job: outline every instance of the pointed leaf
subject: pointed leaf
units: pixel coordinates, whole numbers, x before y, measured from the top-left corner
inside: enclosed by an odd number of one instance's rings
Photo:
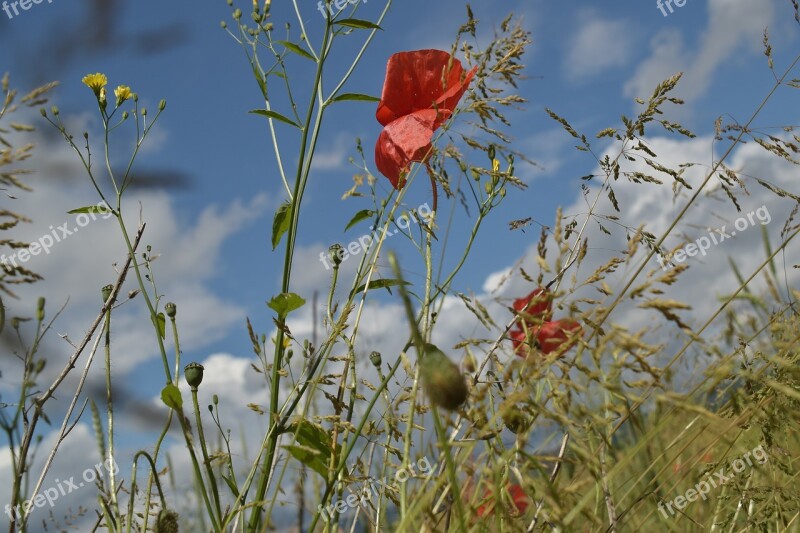
[[[390,287],[402,285],[410,285],[409,282],[396,279],[391,279],[385,278],[383,279],[373,280],[366,284],[360,286],[352,293],[355,295],[363,291],[364,292],[374,289],[386,288],[391,295]]]
[[[239,492],[238,488],[234,482],[228,477],[223,474],[221,474],[222,477],[228,486],[230,488],[233,495],[238,498],[239,494]]]
[[[297,44],[287,41],[283,40],[279,40],[275,42],[284,46],[289,50],[295,53],[312,61],[316,62],[316,59],[309,53]]]
[[[258,109],[249,111],[249,113],[254,114],[262,115],[291,125],[299,129],[302,129],[301,126],[294,121],[287,117],[281,114],[271,110]]]
[[[343,93],[333,98],[331,102],[346,101],[358,101],[379,102],[380,98],[364,94],[356,93]]]
[[[376,29],[383,30],[380,26],[370,21],[351,18],[346,19],[337,20],[333,23],[340,25],[353,28],[362,29]]]
[[[165,335],[166,323],[165,316],[163,312],[159,312],[156,317],[156,324],[158,328],[161,338],[165,340]]]
[[[112,212],[106,207],[99,205],[93,205],[75,209],[68,211],[68,214],[95,213],[103,214]]]
[[[280,241],[283,234],[289,229],[291,209],[291,202],[286,201],[279,207],[274,216],[272,234],[272,242],[273,250],[275,250]]]
[[[369,218],[375,215],[374,211],[368,209],[364,209],[355,214],[353,218],[349,222],[345,228],[345,232],[346,231],[353,226],[358,223],[365,219]]]

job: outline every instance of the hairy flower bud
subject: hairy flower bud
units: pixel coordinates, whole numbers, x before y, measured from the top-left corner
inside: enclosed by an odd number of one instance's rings
[[[455,410],[465,402],[468,394],[465,380],[457,365],[435,346],[431,344],[426,344],[424,353],[420,362],[420,372],[424,388],[432,403],[449,410]]]
[[[178,533],[179,530],[178,525],[178,514],[173,511],[162,509],[159,513],[155,527],[155,533]]]
[[[41,322],[44,320],[45,312],[45,298],[43,297],[39,297],[37,304],[37,321]]]
[[[101,292],[102,297],[104,303],[107,302],[111,295],[113,291],[113,285],[109,284],[102,287]]]

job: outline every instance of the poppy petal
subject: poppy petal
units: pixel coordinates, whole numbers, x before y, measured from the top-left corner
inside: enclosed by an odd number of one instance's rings
[[[581,325],[576,321],[572,319],[563,319],[544,323],[536,334],[537,340],[540,346],[541,351],[546,355],[560,350],[565,352],[573,347],[582,333]],[[562,347],[572,336],[572,340],[566,347]]]
[[[437,117],[440,113],[432,109],[428,109],[415,112],[397,119],[385,126],[377,141],[375,149],[375,159],[378,170],[389,179],[395,189],[400,189],[404,181],[404,174],[408,172],[408,168],[411,162],[424,162],[432,149],[431,142],[434,133]]]
[[[392,54],[388,61],[381,99],[376,114],[377,120],[384,126],[404,116],[419,110],[435,108],[452,113],[469,85],[476,71],[476,67],[466,73],[460,61],[444,51],[429,49]],[[436,123],[437,128],[448,117],[443,114]]]

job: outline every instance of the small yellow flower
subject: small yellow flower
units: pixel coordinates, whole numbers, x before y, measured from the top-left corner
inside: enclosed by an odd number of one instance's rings
[[[120,105],[132,96],[132,92],[129,86],[119,85],[114,91],[116,99],[116,106]]]
[[[86,75],[82,80],[83,83],[93,90],[98,97],[101,89],[107,84],[107,78],[104,74],[100,73]]]

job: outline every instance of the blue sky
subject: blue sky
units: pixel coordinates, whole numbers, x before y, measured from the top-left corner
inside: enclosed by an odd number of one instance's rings
[[[265,121],[247,112],[263,106],[242,50],[220,27],[220,20],[232,21],[226,2],[128,2],[47,0],[10,19],[0,10],[0,71],[11,71],[12,86],[24,88],[55,79],[61,82],[52,99],[75,132],[99,132],[91,92],[79,81],[87,72],[105,72],[111,86],[128,83],[152,111],[163,97],[168,105],[137,165],[176,186],[132,189],[130,213],[141,199],[150,242],[161,257],[155,264],[161,292],[178,304],[186,362],[196,359],[219,370],[219,388],[242,388],[233,397],[259,396],[259,384],[246,375],[251,350],[243,321],[249,315],[259,331],[271,332],[271,319],[264,302],[279,290],[282,251],[271,253],[269,242],[272,214],[284,197]],[[685,98],[686,106],[667,106],[670,120],[680,121],[699,136],[691,142],[657,132],[653,142],[667,160],[709,163],[719,152],[711,138],[716,117],[746,121],[774,83],[761,46],[762,32],[769,27],[777,71],[782,71],[798,52],[798,31],[788,0],[690,0],[665,18],[654,1],[605,2],[474,1],[472,7],[480,23],[478,45],[483,47],[506,14],[516,12],[533,39],[520,92],[530,102],[510,114],[515,148],[541,164],[542,168],[517,167],[529,189],[513,192],[486,223],[467,267],[456,280],[455,290],[477,293],[503,321],[509,318],[502,305],[529,288],[517,273],[504,288],[491,292],[499,277],[520,262],[533,268],[531,256],[539,236],[537,227],[511,232],[507,222],[528,217],[552,226],[557,206],[573,216],[586,211],[578,178],[599,171],[593,159],[574,149],[570,138],[543,110],[550,107],[589,137],[637,111],[633,98],[649,96],[657,83],[681,70],[686,74],[674,95]],[[328,274],[316,257],[333,242],[347,243],[364,232],[358,229],[342,230],[354,212],[372,206],[367,199],[339,200],[352,183],[355,138],[361,138],[372,172],[376,173],[371,156],[380,127],[374,118],[375,104],[355,102],[332,108],[321,134],[318,159],[309,184],[297,256],[296,291],[309,298],[315,289],[325,291]],[[20,294],[28,298],[44,294],[53,308],[69,300],[68,311],[55,330],[78,338],[97,306],[99,287],[113,278],[112,264],[123,256],[116,229],[95,224],[29,265],[48,279]],[[386,59],[396,51],[426,48],[448,49],[465,12],[462,1],[397,0],[345,91],[380,95]],[[21,209],[36,221],[23,231],[33,240],[51,225],[70,220],[66,210],[98,201],[90,184],[63,143],[35,112],[29,118],[39,126],[32,184],[38,192],[20,199]],[[121,386],[142,404],[151,404],[161,385],[160,363],[139,298],[124,307],[119,324]],[[668,192],[620,185],[626,223],[663,229],[679,205]],[[729,255],[739,253],[744,262],[761,238],[753,231],[711,255],[676,291],[689,297],[724,269]],[[750,144],[732,155],[738,167],[797,192],[794,168],[768,161]],[[393,300],[382,296],[365,329],[369,347],[393,350],[401,336],[391,328],[398,311]],[[798,123],[793,91],[783,88],[756,121],[763,128]],[[440,324],[445,343],[480,331],[454,302],[451,317]],[[622,234],[592,242],[593,264],[600,264],[625,246]],[[297,0],[309,32],[318,42],[323,21],[312,0]],[[345,69],[361,34],[346,37],[331,64],[332,75]],[[120,428],[130,446],[153,441],[138,420]],[[279,27],[290,21],[296,40],[296,21],[284,2],[275,2],[272,21]],[[766,227],[776,239],[791,205],[774,203],[769,208],[777,222]],[[299,58],[289,64],[301,93],[309,78],[308,63]],[[411,207],[429,200],[427,181],[417,180],[407,202]],[[358,6],[358,18],[375,20],[384,4],[373,0]],[[752,188],[742,207],[750,211],[773,199]],[[713,207],[697,211],[686,227],[714,224]],[[295,157],[289,129],[281,128],[287,162]],[[56,335],[46,344],[53,354],[67,353]],[[607,142],[593,141],[597,155],[613,149]],[[308,331],[308,315],[298,317],[297,331]],[[379,177],[381,191],[388,192],[388,181]],[[630,317],[629,325],[642,325],[641,317]],[[11,305],[19,313],[24,301]]]

